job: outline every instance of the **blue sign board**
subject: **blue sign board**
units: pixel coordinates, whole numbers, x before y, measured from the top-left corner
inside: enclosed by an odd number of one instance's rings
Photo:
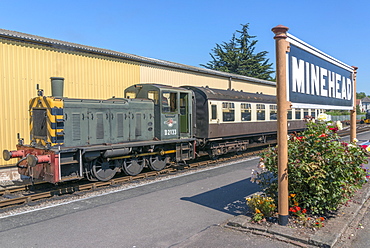
[[[290,44],[290,50],[287,54],[287,91],[288,99],[292,104],[292,108],[310,108],[333,109],[338,109],[349,110],[353,109],[354,104],[353,77],[353,68],[313,47],[293,36],[289,34],[287,40]]]

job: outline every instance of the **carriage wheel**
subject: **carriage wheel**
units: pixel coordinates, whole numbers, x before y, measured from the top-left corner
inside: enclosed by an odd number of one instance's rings
[[[101,181],[107,181],[114,177],[118,169],[117,164],[115,161],[107,161],[101,158],[98,158],[91,161],[91,171],[94,177]]]
[[[123,169],[125,173],[126,174],[132,176],[139,174],[142,170],[145,164],[145,160],[141,159],[142,160],[136,159],[128,159],[123,162]]]

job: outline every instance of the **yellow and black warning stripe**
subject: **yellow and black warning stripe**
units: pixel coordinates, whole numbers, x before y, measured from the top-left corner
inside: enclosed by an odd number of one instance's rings
[[[50,97],[42,96],[31,99],[29,103],[30,119],[31,140],[35,142],[44,146],[48,145],[53,146],[58,145],[62,145],[64,142],[64,137],[63,100],[59,98]]]

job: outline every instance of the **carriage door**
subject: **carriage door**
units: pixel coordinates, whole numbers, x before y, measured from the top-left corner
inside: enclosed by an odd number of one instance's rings
[[[189,137],[189,132],[190,134],[189,127],[189,94],[187,93],[180,93],[180,131],[181,137]]]

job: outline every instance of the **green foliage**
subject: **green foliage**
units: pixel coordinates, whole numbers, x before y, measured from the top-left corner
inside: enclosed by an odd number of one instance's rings
[[[331,111],[327,111],[326,114],[329,115],[335,116],[346,115],[350,115],[350,111],[346,110],[329,110]]]
[[[361,167],[362,164],[367,163],[367,157],[366,150],[354,144],[348,144],[340,141],[336,132],[338,128],[325,122],[307,122],[308,129],[298,135],[292,135],[288,142],[288,169],[289,193],[295,195],[295,201],[299,203],[300,207],[310,210],[314,214],[322,214],[332,210],[336,210],[338,206],[348,200],[349,197],[366,182],[366,172]],[[252,171],[252,180],[260,184],[264,189],[265,194],[277,200],[278,184],[277,178],[278,173],[277,147],[272,147],[262,154],[259,168],[263,171]]]
[[[269,63],[269,59],[266,59],[267,51],[255,53],[255,46],[258,41],[252,39],[257,36],[251,36],[248,34],[249,24],[246,24],[242,26],[242,30],[235,31],[240,35],[237,38],[235,32],[229,42],[224,42],[221,44],[216,44],[216,47],[212,49],[212,53],[210,53],[212,60],[205,65],[201,64],[204,67],[210,69],[252,77],[268,80],[273,80],[271,74],[275,72],[272,69],[272,63]]]
[[[259,222],[265,218],[270,217],[274,214],[276,210],[276,206],[273,199],[270,197],[268,197],[261,195],[256,194],[251,197],[246,198],[247,202],[247,204],[254,213],[253,214],[253,221]]]
[[[359,105],[357,105],[356,108],[356,114],[366,114],[366,112],[362,112]]]
[[[356,99],[362,99],[366,97],[366,94],[363,92],[356,92]]]

